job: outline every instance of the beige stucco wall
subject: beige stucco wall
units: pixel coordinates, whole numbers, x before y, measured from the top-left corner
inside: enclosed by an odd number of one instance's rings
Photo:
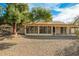
[[[70,32],[70,28],[68,26],[66,29],[67,34],[71,33]]]
[[[71,28],[71,32],[72,34],[75,33],[75,28]]]
[[[55,30],[55,34],[59,35],[61,32],[60,33],[61,28],[59,27],[55,27],[56,29]]]

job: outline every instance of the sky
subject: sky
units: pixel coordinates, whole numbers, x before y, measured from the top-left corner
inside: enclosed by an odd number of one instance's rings
[[[74,21],[74,17],[78,16],[79,14],[79,3],[30,3],[29,6],[30,10],[34,7],[41,7],[50,9],[52,16],[53,16],[52,20],[55,21],[61,21],[67,23]],[[0,5],[4,7],[5,9],[6,5],[7,4],[0,3]]]

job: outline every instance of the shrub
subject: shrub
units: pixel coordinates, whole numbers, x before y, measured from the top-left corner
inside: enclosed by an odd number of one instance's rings
[[[79,30],[76,30],[75,33],[77,36],[78,38],[79,36]]]
[[[76,40],[76,41],[72,43],[73,44],[68,47],[62,48],[64,49],[59,49],[56,51],[54,55],[57,56],[79,56],[79,40]]]

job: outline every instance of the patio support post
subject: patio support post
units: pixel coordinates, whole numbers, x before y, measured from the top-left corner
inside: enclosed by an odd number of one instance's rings
[[[67,27],[67,36],[69,33],[69,27]]]
[[[38,35],[40,32],[40,27],[38,25]]]
[[[53,26],[51,26],[51,33],[53,36]]]
[[[57,27],[55,27],[55,34],[56,36]]]
[[[26,26],[25,24],[24,30],[25,36],[26,34]]]
[[[47,35],[48,33],[48,25],[46,29],[45,28]]]

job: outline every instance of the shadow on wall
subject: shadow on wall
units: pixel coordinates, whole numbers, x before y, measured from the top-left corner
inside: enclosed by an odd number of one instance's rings
[[[17,44],[11,43],[0,43],[0,50],[2,50],[10,48],[15,45]]]

